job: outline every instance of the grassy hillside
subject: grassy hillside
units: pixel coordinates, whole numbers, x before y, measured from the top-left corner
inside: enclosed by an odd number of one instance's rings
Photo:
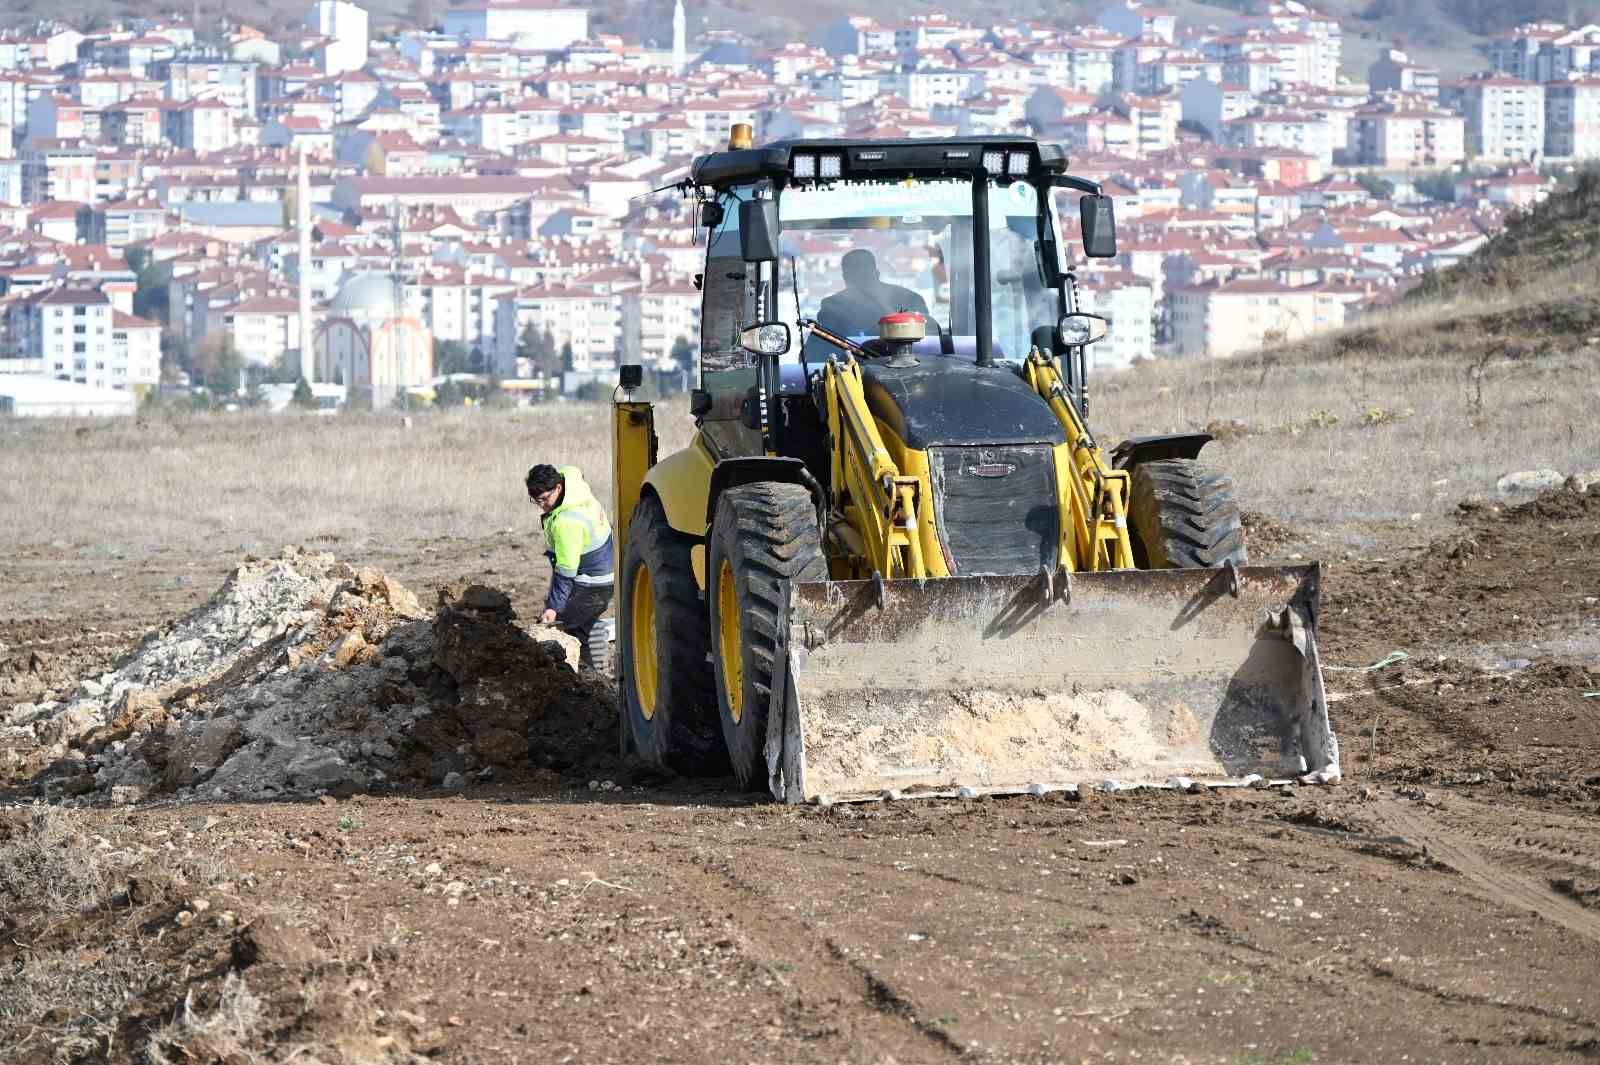
[[[1106,437],[1205,429],[1218,435],[1205,458],[1234,474],[1247,509],[1267,513],[1293,529],[1310,557],[1358,553],[1385,534],[1414,529],[1418,541],[1449,526],[1460,499],[1493,495],[1497,478],[1513,469],[1552,468],[1565,474],[1600,469],[1600,433],[1593,418],[1600,405],[1600,175],[1591,174],[1521,217],[1461,265],[1428,278],[1398,306],[1368,315],[1347,328],[1284,347],[1221,360],[1157,361],[1095,382],[1093,421]]]
[[[1581,172],[1573,188],[1554,195],[1531,211],[1513,218],[1503,230],[1465,262],[1427,277],[1407,297],[1414,304],[1465,295],[1537,289],[1542,300],[1554,283],[1559,290],[1571,287],[1570,281],[1592,286],[1600,258],[1600,169]]]

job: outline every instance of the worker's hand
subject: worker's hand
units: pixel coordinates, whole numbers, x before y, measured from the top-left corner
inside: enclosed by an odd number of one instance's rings
[[[546,608],[540,616],[541,623],[545,625],[554,625],[557,620],[557,613],[554,609]]]

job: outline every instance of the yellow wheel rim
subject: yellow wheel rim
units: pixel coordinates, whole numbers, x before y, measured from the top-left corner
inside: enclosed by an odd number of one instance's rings
[[[736,725],[742,721],[742,645],[739,608],[733,570],[730,560],[723,559],[719,567],[717,584],[719,631],[720,669],[730,714]]]
[[[642,564],[635,570],[631,592],[631,660],[636,698],[642,715],[647,721],[653,719],[658,694],[659,672],[653,589],[653,584],[648,567]]]

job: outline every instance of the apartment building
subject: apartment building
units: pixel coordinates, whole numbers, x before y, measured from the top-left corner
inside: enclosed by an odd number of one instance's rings
[[[1466,158],[1465,121],[1461,115],[1437,109],[1378,106],[1357,111],[1350,120],[1348,148],[1357,164],[1395,168],[1442,168],[1455,165]]]
[[[686,340],[694,351],[698,351],[700,334],[700,292],[687,280],[662,280],[622,293],[620,306],[624,348],[630,359],[637,359],[641,364],[661,370],[673,369],[672,352],[680,338]]]
[[[551,333],[558,351],[570,344],[572,353],[571,371],[581,379],[590,379],[615,370],[621,329],[621,299],[589,288],[575,287],[531,286],[501,298],[497,305],[495,337],[495,358],[500,377],[515,377],[518,341],[531,323],[536,334]]]
[[[1600,158],[1600,74],[1588,74],[1545,84],[1545,155],[1550,158],[1586,160]]]
[[[1461,113],[1465,121],[1466,147],[1468,156],[1490,160],[1533,161],[1544,152],[1545,89],[1542,84],[1493,72],[1479,74],[1444,86],[1441,93],[1442,102]]]
[[[1315,287],[1298,288],[1263,279],[1236,279],[1179,287],[1169,293],[1173,338],[1180,357],[1223,357],[1303,337],[1312,333],[1344,325],[1346,305],[1338,295]]]

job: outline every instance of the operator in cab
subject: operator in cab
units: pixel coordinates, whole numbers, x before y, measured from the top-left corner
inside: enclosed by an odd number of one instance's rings
[[[816,317],[821,326],[838,335],[849,338],[878,336],[880,317],[900,311],[912,311],[929,318],[928,305],[916,291],[882,281],[875,256],[870,250],[857,248],[846,253],[841,261],[844,289],[821,300]]]
[[[524,483],[529,497],[542,511],[542,527],[553,572],[541,619],[545,625],[556,625],[580,642],[580,667],[604,671],[609,663],[597,660],[590,639],[613,594],[614,543],[607,515],[577,467],[539,464],[528,470]]]

